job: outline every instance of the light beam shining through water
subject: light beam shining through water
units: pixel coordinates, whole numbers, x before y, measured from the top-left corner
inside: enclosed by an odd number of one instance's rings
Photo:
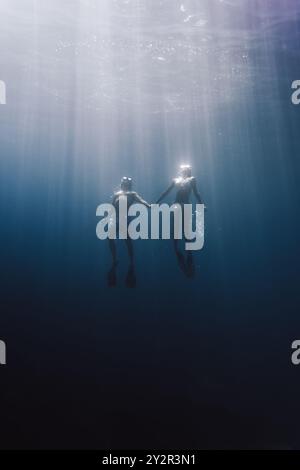
[[[53,0],[47,4],[31,0],[2,1],[0,8],[1,70],[10,102],[1,113],[1,143],[2,149],[1,174],[6,186],[15,189],[3,193],[3,207],[13,204],[20,216],[35,195],[42,204],[46,219],[45,238],[68,232],[84,233],[98,204],[107,200],[123,174],[131,174],[138,188],[151,201],[174,176],[179,163],[187,160],[192,164],[205,200],[210,209],[210,219],[219,249],[220,261],[225,227],[230,219],[225,203],[248,214],[254,224],[260,219],[263,204],[261,195],[265,188],[263,154],[272,160],[273,181],[268,188],[271,193],[278,190],[283,198],[291,197],[294,181],[285,156],[287,143],[284,128],[282,106],[288,103],[291,83],[299,77],[295,76],[299,61],[299,36],[298,23],[300,4],[296,1],[182,0],[75,0],[69,1]],[[263,218],[255,235],[261,238],[264,224]],[[78,208],[82,224],[78,227]]]

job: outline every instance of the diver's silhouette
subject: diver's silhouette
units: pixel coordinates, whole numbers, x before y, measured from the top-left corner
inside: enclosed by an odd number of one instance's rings
[[[109,229],[115,228],[118,231],[120,223],[119,205],[120,199],[126,197],[127,199],[127,211],[132,204],[139,203],[144,205],[148,208],[152,207],[148,203],[141,198],[137,192],[132,191],[132,178],[128,177],[123,177],[121,180],[120,190],[114,193],[112,204],[116,210],[116,221],[110,222],[116,226]],[[134,257],[134,253],[132,241],[127,232],[127,239],[125,239],[129,258],[129,267],[126,278],[125,283],[128,288],[132,288],[136,287],[136,279]],[[118,267],[117,255],[115,239],[109,238],[109,245],[112,257],[112,265],[107,275],[107,282],[110,287],[115,287],[117,283],[117,265]]]
[[[181,165],[178,177],[174,178],[170,186],[162,194],[156,202],[158,204],[175,188],[176,194],[174,204],[181,206],[183,217],[184,217],[183,205],[190,203],[190,197],[192,192],[193,192],[198,203],[202,205],[202,201],[198,191],[195,177],[192,176],[192,169],[190,165]],[[179,267],[189,279],[195,277],[195,267],[192,253],[190,250],[185,257],[179,249],[179,240],[174,237],[174,247]],[[184,221],[182,219],[182,225],[184,225]]]

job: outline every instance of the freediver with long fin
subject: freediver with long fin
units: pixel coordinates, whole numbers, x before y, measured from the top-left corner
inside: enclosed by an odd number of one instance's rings
[[[176,192],[174,204],[176,209],[176,205],[180,205],[182,212],[182,218],[184,217],[184,209],[183,211],[184,204],[190,204],[190,198],[192,193],[193,193],[198,203],[202,205],[202,200],[198,191],[196,180],[194,176],[192,176],[192,168],[189,164],[180,165],[179,174],[176,178],[174,178],[170,186],[164,191],[156,202],[158,205],[174,188]],[[179,241],[174,235],[174,247],[179,267],[189,279],[195,277],[195,267],[192,252],[188,251],[186,258],[179,249]],[[184,225],[184,220],[182,219],[182,225]]]
[[[121,179],[120,189],[114,193],[113,197],[112,204],[116,210],[116,220],[111,222],[112,224],[111,229],[118,230],[120,225],[122,225],[122,221],[120,222],[119,206],[121,199],[126,199],[127,203],[127,212],[131,205],[137,203],[142,204],[149,208],[151,207],[138,193],[132,190],[133,184],[132,178],[126,176]],[[125,282],[127,287],[132,288],[136,287],[136,280],[134,258],[134,252],[131,238],[127,234],[127,238],[125,240],[129,258],[129,267]],[[107,279],[109,287],[115,287],[117,283],[117,269],[118,263],[115,239],[109,237],[109,245],[112,257],[112,266],[108,273]],[[126,223],[126,230],[128,230],[128,226]]]

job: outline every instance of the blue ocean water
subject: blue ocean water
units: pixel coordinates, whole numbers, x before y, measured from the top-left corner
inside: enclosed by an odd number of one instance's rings
[[[0,337],[7,342],[8,366],[1,372],[2,420],[6,424],[1,440],[3,447],[156,448],[299,448],[298,421],[298,396],[300,373],[291,363],[291,342],[300,336],[299,305],[299,130],[300,108],[291,103],[291,83],[299,78],[300,6],[298,1],[227,0],[155,0],[151,2],[132,0],[54,0],[46,5],[30,0],[3,2],[0,7],[0,79],[6,83],[7,105],[0,105],[0,198],[2,263]],[[193,281],[185,278],[177,265],[171,241],[137,241],[135,245],[138,283],[135,290],[126,289],[124,282],[127,266],[126,248],[121,245],[117,289],[109,289],[105,281],[110,259],[107,243],[96,239],[96,207],[109,200],[123,175],[132,176],[136,190],[148,201],[153,203],[174,177],[181,162],[190,162],[206,207],[204,250],[196,254],[197,275]]]

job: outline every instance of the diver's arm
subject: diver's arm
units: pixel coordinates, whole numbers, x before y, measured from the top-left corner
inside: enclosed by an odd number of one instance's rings
[[[193,177],[192,184],[192,189],[195,196],[199,204],[203,204],[202,200],[197,187],[196,179],[194,178]]]
[[[171,185],[168,187],[166,191],[162,193],[158,200],[157,199],[156,204],[159,204],[171,191],[174,187],[175,183],[176,182],[172,181]]]
[[[112,197],[112,203],[111,201],[112,206],[116,207],[116,203],[118,196],[115,192],[114,195]]]
[[[147,208],[151,208],[151,206],[147,201],[143,200],[139,194],[137,193],[135,193],[135,202],[145,205]]]

